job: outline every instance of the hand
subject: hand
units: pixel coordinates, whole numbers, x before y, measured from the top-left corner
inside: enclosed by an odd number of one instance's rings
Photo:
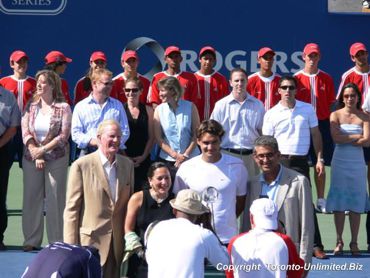
[[[45,167],[45,160],[43,159],[36,159],[35,161],[36,169],[41,170],[43,170]]]
[[[178,153],[176,156],[176,161],[174,166],[178,168],[181,164],[182,163],[188,158],[183,154]]]
[[[92,138],[89,142],[89,146],[96,147],[98,147],[98,140],[96,138]]]
[[[317,173],[319,177],[325,173],[325,166],[323,162],[318,159],[315,167]]]
[[[44,151],[43,147],[29,147],[29,149],[31,156],[33,160],[37,159],[42,158],[45,152]]]
[[[141,163],[145,160],[145,157],[143,156],[136,156],[138,157],[134,157],[130,159],[134,162],[134,167],[139,167]]]

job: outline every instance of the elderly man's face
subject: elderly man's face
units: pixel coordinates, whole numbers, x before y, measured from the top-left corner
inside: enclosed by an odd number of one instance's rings
[[[98,136],[99,144],[99,148],[108,159],[118,153],[121,139],[121,133],[119,127],[116,125],[107,125],[104,129],[102,135]]]
[[[280,152],[275,152],[271,147],[267,146],[256,146],[255,149],[254,157],[255,161],[258,165],[263,173],[271,173],[279,170],[280,154]]]

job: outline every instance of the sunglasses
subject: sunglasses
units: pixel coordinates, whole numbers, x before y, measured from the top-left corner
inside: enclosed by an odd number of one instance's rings
[[[110,86],[114,84],[113,83],[112,81],[105,82],[99,81],[100,83],[106,86]]]
[[[124,88],[125,92],[130,93],[128,92],[137,93],[139,92],[139,88],[125,88],[125,90]]]
[[[283,90],[289,90],[287,89],[291,90],[295,90],[297,88],[294,86],[290,86],[284,85],[286,86],[281,86],[279,87]]]

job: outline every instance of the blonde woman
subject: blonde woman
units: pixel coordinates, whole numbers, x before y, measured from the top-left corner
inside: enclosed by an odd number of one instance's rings
[[[24,116],[22,118],[22,133],[25,150],[23,158],[23,181],[24,185],[23,196],[23,207],[22,222],[23,232],[25,240],[23,249],[25,252],[34,250],[39,248],[42,242],[44,229],[43,202],[45,196],[46,212],[46,227],[49,243],[63,240],[63,213],[65,205],[66,183],[69,153],[68,142],[71,126],[71,110],[69,105],[65,101],[61,89],[61,82],[59,76],[54,72],[50,70],[41,70],[36,75],[36,90],[33,100],[27,104]]]

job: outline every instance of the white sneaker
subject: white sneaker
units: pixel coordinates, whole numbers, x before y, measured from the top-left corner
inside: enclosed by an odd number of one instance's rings
[[[363,8],[369,9],[370,7],[370,2],[365,0],[363,0],[362,4]]]
[[[324,198],[320,198],[318,199],[317,200],[316,207],[318,211],[320,211],[322,213],[326,213],[326,200]]]

